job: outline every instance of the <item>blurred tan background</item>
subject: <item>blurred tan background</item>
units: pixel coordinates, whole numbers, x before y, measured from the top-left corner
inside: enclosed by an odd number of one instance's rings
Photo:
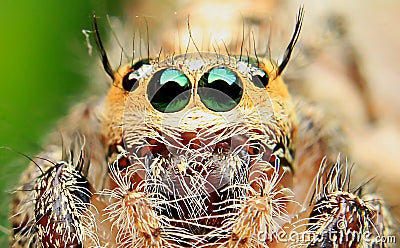
[[[354,1],[329,1],[329,5],[324,1],[305,1],[307,12],[311,17],[305,21],[303,38],[312,33],[313,28],[307,28],[317,24],[320,16],[330,12],[339,13],[345,17],[348,31],[348,42],[353,45],[357,54],[360,71],[366,81],[370,97],[370,102],[375,112],[376,121],[372,123],[368,121],[365,105],[359,94],[359,89],[350,83],[345,67],[347,62],[340,58],[348,49],[340,39],[329,45],[316,60],[307,69],[307,86],[313,98],[337,109],[339,114],[338,119],[342,122],[349,139],[351,159],[362,170],[356,170],[356,175],[365,181],[375,176],[371,184],[375,192],[384,195],[389,207],[398,216],[400,212],[400,195],[398,190],[400,186],[400,97],[400,65],[398,58],[400,47],[400,30],[398,26],[399,20],[400,2],[395,0],[376,1],[372,0],[358,0]]]
[[[394,212],[400,213],[400,198],[398,193],[400,172],[400,67],[398,56],[400,49],[400,33],[399,22],[400,4],[399,0],[355,0],[351,1],[339,0],[305,0],[303,1],[287,1],[283,4],[277,1],[268,2],[262,1],[225,1],[241,10],[238,16],[249,13],[260,17],[269,10],[277,10],[276,18],[287,32],[281,35],[287,40],[292,31],[298,6],[304,4],[306,13],[299,45],[295,54],[294,61],[302,61],[302,54],[307,44],[315,44],[318,52],[311,61],[307,61],[304,67],[300,67],[290,73],[299,73],[304,80],[302,87],[307,97],[337,110],[337,121],[343,122],[349,138],[352,160],[364,169],[357,172],[361,177],[367,179],[376,175],[374,182],[378,184],[377,191],[382,191]],[[104,74],[99,76],[88,73],[94,68],[101,70],[97,56],[89,56],[82,30],[91,28],[91,14],[94,10],[103,18],[107,12],[112,15],[123,16],[122,1],[82,1],[76,0],[57,3],[51,0],[14,2],[6,0],[0,3],[0,23],[1,27],[0,52],[0,69],[2,77],[0,85],[0,146],[7,146],[31,156],[40,150],[44,135],[53,129],[57,119],[66,114],[69,107],[82,100],[86,88],[93,88],[97,85],[88,85],[88,78],[102,78],[108,82]],[[155,27],[156,24],[174,25],[175,13],[182,14],[185,10],[196,11],[202,6],[192,1],[182,1],[185,5],[176,5],[178,1],[158,0],[130,2],[124,9],[134,15],[149,17],[151,39],[158,39],[165,30]],[[0,247],[6,247],[7,233],[9,229],[7,219],[9,191],[16,185],[20,173],[26,166],[28,160],[15,153],[0,149],[0,239]],[[343,58],[349,43],[354,47],[358,55],[358,62],[369,89],[371,102],[376,112],[377,121],[373,123],[368,122],[365,105],[357,89],[347,75],[346,62]],[[324,25],[327,15],[336,14],[344,16],[348,33],[347,40],[333,39],[324,40]],[[108,29],[105,19],[101,20],[104,30]]]

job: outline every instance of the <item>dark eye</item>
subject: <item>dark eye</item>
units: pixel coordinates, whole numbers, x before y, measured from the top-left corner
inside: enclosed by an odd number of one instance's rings
[[[259,88],[264,88],[268,85],[269,81],[269,77],[267,73],[263,70],[260,69],[254,72],[253,71],[252,80],[254,85]]]
[[[190,93],[191,85],[187,77],[180,71],[176,69],[164,69],[155,73],[150,80],[147,91],[149,100],[153,107],[159,111],[168,113],[172,112],[176,112],[183,109],[186,106],[190,99]]]
[[[138,86],[138,82],[139,76],[135,71],[130,71],[124,76],[122,80],[122,84],[123,88],[127,91],[131,91],[135,90]]]
[[[143,66],[144,65],[150,65],[150,60],[148,59],[142,59],[138,61],[134,64],[133,64],[131,68],[135,70],[137,70]]]
[[[198,93],[202,101],[206,107],[214,111],[221,112],[228,111],[234,108],[239,102],[242,96],[243,92],[242,82],[234,72],[227,68],[223,67],[221,68],[215,68],[204,74],[201,78],[199,82],[198,89]]]
[[[136,62],[136,63],[131,66],[131,71],[126,74],[123,78],[122,83],[123,88],[127,91],[131,91],[135,90],[138,86],[138,81],[140,77],[140,71],[138,71],[138,70],[147,65],[148,66],[150,66],[150,60],[148,59],[143,59]]]

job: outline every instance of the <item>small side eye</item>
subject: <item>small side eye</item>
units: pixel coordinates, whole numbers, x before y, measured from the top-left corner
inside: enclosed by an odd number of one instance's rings
[[[134,64],[133,64],[131,68],[135,70],[141,69],[140,68],[144,65],[150,65],[150,59],[142,59],[138,61]]]
[[[252,76],[252,80],[254,85],[259,88],[264,88],[268,85],[269,81],[269,77],[267,73],[263,70],[259,69],[255,71],[254,71]]]
[[[198,93],[203,104],[212,111],[221,112],[229,111],[238,105],[242,97],[243,91],[243,86],[241,81],[239,77],[231,70],[225,67],[218,67],[212,69],[208,72],[203,75],[199,81],[198,86]]]
[[[130,71],[124,76],[122,80],[122,84],[123,88],[127,91],[134,91],[138,86],[139,75],[134,71]]]
[[[147,92],[149,101],[155,109],[161,112],[166,113],[176,112],[182,110],[188,103],[190,99],[191,93],[191,85],[189,79],[180,71],[176,69],[164,69],[155,73],[149,82]]]
[[[122,84],[123,88],[127,91],[134,91],[138,86],[138,82],[141,74],[141,70],[147,66],[150,66],[150,59],[143,59],[136,62],[136,63],[131,66],[131,70],[123,77]]]

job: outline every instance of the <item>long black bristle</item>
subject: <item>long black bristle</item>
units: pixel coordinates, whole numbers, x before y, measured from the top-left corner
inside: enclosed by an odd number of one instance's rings
[[[292,54],[294,48],[298,40],[302,25],[304,16],[304,8],[305,7],[301,6],[298,11],[297,19],[295,29],[289,44],[287,47],[282,60],[278,67],[277,74],[280,75],[283,71],[287,65],[289,61]]]
[[[113,81],[114,79],[114,72],[112,69],[110,64],[105,50],[101,39],[97,22],[97,18],[95,12],[93,15],[93,29],[95,36],[95,40],[98,50],[100,54],[103,66],[106,72],[111,78]]]

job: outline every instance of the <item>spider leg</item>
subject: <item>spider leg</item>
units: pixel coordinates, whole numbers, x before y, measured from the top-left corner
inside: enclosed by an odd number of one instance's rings
[[[84,150],[84,143],[77,153],[73,153],[77,148],[72,145],[69,155],[65,153],[62,159],[58,161],[54,157],[60,154],[55,146],[52,154],[50,151],[39,158],[38,162],[32,162],[31,166],[27,171],[23,179],[27,180],[15,197],[14,201],[20,203],[15,208],[11,221],[13,225],[13,239],[10,243],[15,247],[29,247],[34,244],[43,247],[81,247],[85,243],[97,244],[96,225],[94,221],[94,215],[91,210],[92,207],[90,203],[92,195],[89,183],[84,175],[88,162]]]
[[[379,238],[387,236],[391,233],[391,225],[382,200],[370,195],[362,195],[360,189],[352,190],[350,184],[350,171],[347,165],[342,165],[339,157],[336,163],[328,172],[325,177],[321,177],[322,172],[326,166],[326,161],[322,166],[316,182],[316,191],[305,213],[307,217],[302,218],[294,224],[294,231],[299,234],[289,247],[347,247],[351,248],[362,247],[390,247],[389,243],[387,244],[380,242]]]

